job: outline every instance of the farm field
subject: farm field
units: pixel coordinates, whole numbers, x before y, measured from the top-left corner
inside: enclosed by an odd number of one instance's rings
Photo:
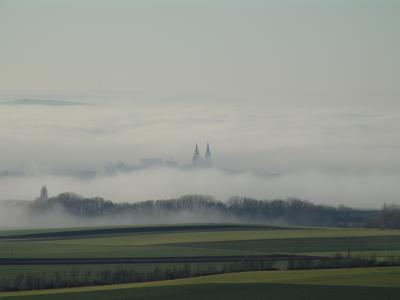
[[[99,236],[113,234],[125,234],[140,233],[165,232],[169,233],[174,232],[187,232],[198,231],[199,224],[184,224],[164,225],[166,224],[119,226],[106,226],[84,227],[52,228],[30,229],[6,229],[0,230],[0,239],[5,238],[52,238],[56,237],[61,238],[76,237]],[[210,231],[217,230],[215,231],[222,230],[226,231],[233,230],[263,230],[268,229],[272,230],[287,229],[287,228],[296,229],[300,227],[284,227],[263,225],[251,224],[202,224],[202,230]]]
[[[339,253],[345,256],[376,257],[377,261],[393,259],[400,260],[400,230],[276,227],[272,226],[227,224],[187,224],[187,225],[111,227],[6,231],[0,233],[0,284],[17,282],[23,273],[26,280],[37,280],[42,277],[50,280],[56,276],[70,282],[69,286],[80,285],[85,281],[89,285],[106,276],[104,272],[114,275],[121,271],[135,279],[121,282],[139,282],[130,284],[99,286],[29,292],[0,292],[1,297],[28,299],[70,299],[79,292],[79,299],[162,299],[161,295],[175,299],[184,299],[194,294],[193,299],[214,299],[206,296],[211,294],[217,299],[228,297],[234,299],[242,299],[250,292],[252,299],[264,299],[262,295],[280,295],[278,299],[300,299],[293,296],[303,295],[307,299],[319,299],[324,293],[338,297],[343,293],[351,299],[376,299],[382,293],[389,299],[395,299],[399,296],[400,268],[378,268],[287,271],[289,259],[302,256],[320,258],[333,257]],[[160,281],[156,283],[153,278],[170,279],[207,274],[228,273],[232,264],[242,264],[249,260],[265,263],[278,271],[245,272]],[[190,271],[177,277],[168,277],[169,272],[178,273],[185,269]],[[156,272],[158,277],[152,276]]]
[[[106,258],[192,256],[264,255],[274,253],[300,253],[304,254],[309,252],[329,255],[333,252],[352,251],[369,253],[374,252],[383,252],[387,255],[396,254],[400,249],[400,230],[354,229],[344,229],[288,228],[265,226],[227,225],[178,225],[174,226],[170,225],[167,229],[162,226],[128,227],[132,233],[121,232],[120,228],[107,228],[107,234],[104,233],[105,228],[62,231],[55,230],[42,232],[51,235],[46,237],[34,235],[26,238],[26,233],[12,235],[8,230],[6,235],[0,236],[0,258]],[[65,236],[64,232],[75,233]],[[90,232],[85,236],[84,231]]]
[[[365,268],[359,269],[310,270],[304,271],[268,271],[235,273],[166,281],[105,286],[36,291],[16,292],[6,292],[0,294],[1,299],[47,300],[52,299],[60,300],[79,299],[122,299],[189,299],[248,299],[322,299],[386,299],[398,299],[400,295],[400,268]]]

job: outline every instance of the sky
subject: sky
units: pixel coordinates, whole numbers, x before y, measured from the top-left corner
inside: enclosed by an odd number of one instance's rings
[[[164,93],[190,95],[199,94],[224,95],[281,93],[295,95],[299,93],[372,94],[398,95],[400,88],[396,80],[399,76],[399,18],[400,4],[396,1],[381,0],[337,1],[320,0],[240,1],[235,0],[197,1],[160,0],[156,1],[122,1],[84,0],[80,1],[2,0],[0,4],[1,74],[1,93],[19,93],[23,92],[56,93],[86,92],[91,93]]]
[[[54,193],[70,190],[90,196],[104,196],[117,201],[131,201],[177,196],[187,193],[205,193],[224,198],[238,194],[264,198],[300,197],[319,203],[354,205],[358,207],[378,207],[385,203],[398,203],[400,171],[398,156],[400,145],[399,99],[400,93],[400,3],[396,1],[329,1],[325,0],[239,1],[171,1],[44,1],[0,0],[0,138],[1,142],[0,171],[21,170],[30,175],[22,178],[0,176],[0,199],[33,199],[42,184],[53,183],[48,189]],[[159,170],[110,178],[96,178],[89,182],[65,177],[49,178],[48,170],[98,170],[108,163],[118,161],[135,164],[145,157],[171,158],[184,163],[190,163],[195,143],[199,143],[203,153],[209,140],[216,168],[243,171],[242,177],[227,174],[218,169],[198,174]],[[278,175],[268,179],[252,174],[256,171]],[[127,188],[133,179],[139,184]],[[156,177],[158,189],[151,188]]]

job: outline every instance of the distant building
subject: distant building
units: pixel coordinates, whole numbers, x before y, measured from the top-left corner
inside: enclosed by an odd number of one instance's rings
[[[199,166],[202,160],[200,156],[198,145],[196,143],[195,149],[192,160],[192,165],[195,166]]]
[[[206,167],[207,166],[212,166],[211,154],[209,144],[207,141],[207,148],[204,161]]]
[[[44,201],[48,200],[48,194],[47,187],[45,186],[43,186],[41,190],[40,197],[37,199],[40,201]]]
[[[195,149],[192,160],[192,166],[195,167],[211,167],[212,165],[212,158],[209,144],[207,141],[207,147],[204,159],[201,156],[199,150],[198,144],[196,144]]]

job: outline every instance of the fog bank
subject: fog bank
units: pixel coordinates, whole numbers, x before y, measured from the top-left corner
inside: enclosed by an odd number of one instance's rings
[[[261,175],[250,172],[241,172],[233,173],[215,168],[208,168],[196,170],[161,167],[159,168],[151,168],[125,173],[120,173],[113,175],[101,175],[85,179],[68,176],[40,175],[19,177],[4,177],[0,179],[1,199],[15,199],[30,200],[37,197],[41,186],[47,185],[50,195],[56,195],[61,192],[70,191],[89,197],[101,197],[117,202],[134,202],[148,200],[176,198],[186,194],[209,194],[220,200],[225,200],[233,196],[245,196],[260,199],[283,199],[295,197],[321,204],[338,205],[343,205],[362,208],[379,208],[385,203],[397,203],[400,192],[400,188],[398,184],[400,177],[399,173],[373,174],[305,172],[296,172],[278,175]]]

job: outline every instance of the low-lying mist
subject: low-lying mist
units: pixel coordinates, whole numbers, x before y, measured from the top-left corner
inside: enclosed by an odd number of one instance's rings
[[[22,201],[0,201],[0,229],[29,228],[51,228],[74,227],[100,226],[135,225],[158,224],[200,223],[233,223],[245,221],[233,216],[228,216],[212,210],[202,211],[175,211],[171,213],[160,212],[153,214],[133,215],[125,214],[91,217],[85,217],[74,215],[69,212],[62,206],[57,206],[46,211],[40,212],[33,212],[29,203]],[[284,222],[275,221],[270,223],[282,225]]]
[[[38,105],[23,102],[18,105],[2,105],[0,112],[0,134],[3,148],[0,160],[0,200],[18,199],[31,200],[36,197],[41,186],[47,185],[51,196],[68,191],[89,197],[99,196],[117,202],[134,202],[143,200],[175,198],[187,194],[209,194],[222,201],[236,195],[265,199],[296,197],[317,203],[365,208],[379,208],[385,203],[399,203],[400,187],[400,167],[398,157],[399,110],[397,106],[379,106],[376,99],[366,99],[368,106],[349,98],[336,96],[308,99],[289,98],[284,101],[270,97],[260,99],[202,98],[162,98],[146,99],[109,97],[100,98],[72,97],[50,98],[59,105],[50,105],[43,101]],[[155,167],[110,175],[98,171],[110,161],[121,161],[131,166],[138,166],[141,158],[159,158],[178,162],[182,168]],[[213,165],[218,168],[192,170],[185,168],[191,161],[195,143],[199,143],[201,155],[205,154],[205,142],[210,141]],[[79,170],[95,170],[84,176],[65,175],[79,173]],[[82,105],[65,105],[67,101]],[[278,174],[273,176],[260,175],[260,173]],[[4,101],[13,101],[7,96]],[[62,170],[55,173],[47,170]]]
[[[56,195],[63,192],[70,191],[88,197],[101,197],[117,202],[134,202],[147,200],[176,198],[188,194],[206,194],[214,196],[218,200],[224,201],[233,196],[243,196],[261,199],[283,199],[294,197],[311,201],[315,203],[334,205],[343,205],[361,208],[379,208],[385,203],[397,203],[400,192],[399,180],[400,174],[395,173],[377,174],[363,174],[339,172],[295,172],[277,175],[261,175],[251,172],[239,172],[233,173],[215,168],[207,168],[198,170],[161,167],[139,170],[111,175],[99,175],[88,178],[68,176],[45,175],[11,176],[0,178],[0,200],[31,200],[37,197],[41,186],[47,185],[50,195]]]

